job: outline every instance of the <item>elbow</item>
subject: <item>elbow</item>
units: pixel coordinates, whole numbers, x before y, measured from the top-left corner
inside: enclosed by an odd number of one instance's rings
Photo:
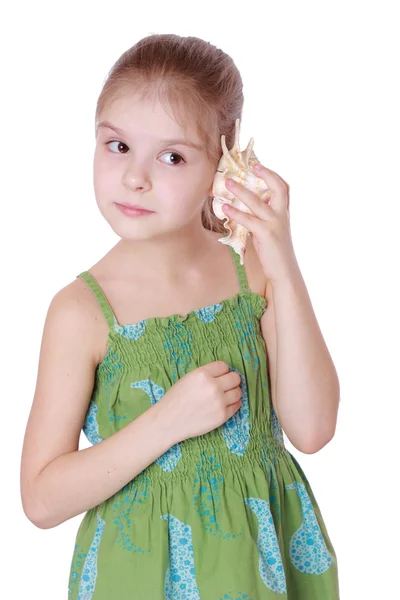
[[[22,502],[23,510],[25,515],[32,524],[41,529],[49,529],[55,526],[49,519],[48,515],[45,515],[43,511],[37,510],[38,509],[30,504]]]
[[[49,525],[47,521],[40,519],[34,518],[36,517],[30,517],[28,514],[26,515],[30,522],[38,528],[41,529],[49,529],[53,527],[52,525]]]
[[[305,444],[298,448],[302,453],[307,454],[314,454],[318,452],[319,451],[330,442],[332,438],[331,438],[320,442],[322,441],[315,441],[312,443]]]
[[[335,433],[335,429],[327,434],[321,436],[321,432],[313,436],[311,435],[305,440],[303,440],[298,450],[305,454],[315,454],[328,444],[333,438]]]
[[[296,449],[305,454],[312,454],[316,453],[329,443],[333,438],[335,434],[335,427],[325,431],[313,431],[306,434],[301,431],[301,436],[297,430],[294,435],[290,435],[285,431],[288,438],[291,443]]]
[[[57,522],[49,516],[46,516],[42,514],[32,512],[24,509],[24,512],[29,521],[39,529],[50,529],[55,527],[61,523]]]
[[[336,431],[337,419],[337,410],[335,415],[324,421],[319,420],[318,422],[314,424],[305,436],[303,435],[297,447],[300,452],[307,454],[313,454],[318,452],[330,442],[334,437]]]
[[[56,522],[53,515],[49,514],[44,505],[32,492],[30,494],[22,492],[21,496],[23,512],[30,522],[38,528],[43,529],[49,529],[57,526],[61,522]]]
[[[40,516],[36,513],[30,508],[23,505],[23,510],[25,515],[30,522],[37,527],[41,529],[48,529],[47,524],[45,519],[40,515]]]

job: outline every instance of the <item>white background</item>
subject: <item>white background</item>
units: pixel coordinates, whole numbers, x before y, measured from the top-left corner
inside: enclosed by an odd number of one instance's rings
[[[342,600],[394,598],[398,591],[398,490],[399,318],[399,89],[399,19],[395,17],[396,2],[337,1],[250,2],[229,4],[214,2],[69,2],[18,2],[1,9],[1,209],[2,421],[1,434],[2,480],[1,541],[3,553],[0,597],[66,600],[70,564],[80,515],[51,530],[37,529],[24,515],[20,501],[19,468],[24,432],[34,392],[42,330],[48,306],[54,294],[102,257],[118,240],[96,207],[92,182],[95,104],[108,71],[125,49],[152,32],[200,36],[230,54],[243,75],[245,101],[241,131],[242,149],[253,135],[258,158],[290,183],[292,236],[298,261],[309,291],[318,320],[341,380],[341,399],[336,437],[315,455],[303,455],[286,442],[288,448],[300,462],[312,486],[337,553]]]

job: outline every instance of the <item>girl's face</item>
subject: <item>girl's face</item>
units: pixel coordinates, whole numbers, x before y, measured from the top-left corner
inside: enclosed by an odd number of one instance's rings
[[[134,94],[126,94],[105,108],[100,115],[93,166],[95,196],[100,211],[117,235],[124,239],[145,240],[155,235],[169,234],[175,230],[186,228],[189,232],[201,224],[201,211],[207,195],[211,195],[212,184],[217,166],[209,163],[202,141],[198,137],[194,128],[185,131],[165,112],[159,101],[149,102],[140,101]],[[137,205],[154,213],[139,217],[126,216],[114,203]],[[200,148],[185,146],[184,141]]]

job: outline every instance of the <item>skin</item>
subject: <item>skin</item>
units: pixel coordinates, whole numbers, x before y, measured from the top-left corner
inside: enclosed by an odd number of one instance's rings
[[[212,184],[218,164],[211,163],[203,146],[201,151],[181,145],[162,143],[164,139],[186,139],[202,147],[202,141],[189,121],[184,129],[174,120],[171,108],[163,106],[155,96],[152,102],[140,100],[136,94],[127,93],[104,108],[99,117],[99,124],[106,122],[119,129],[118,133],[109,127],[98,126],[93,168],[96,202],[101,213],[121,240],[97,263],[89,269],[104,290],[120,324],[130,324],[155,315],[166,316],[176,313],[183,315],[191,311],[233,296],[238,292],[238,282],[229,248],[217,241],[224,235],[204,229],[201,219],[201,212],[207,196],[212,194]],[[246,252],[246,269],[251,289],[263,295],[267,284],[250,239]],[[135,219],[125,215],[116,207],[115,202],[137,204],[156,213]],[[107,324],[100,318],[99,336],[100,358],[106,353]]]
[[[103,268],[112,270],[120,279],[146,279],[146,273],[155,272],[167,283],[186,282],[199,277],[204,258],[215,245],[216,236],[204,228],[201,222],[201,211],[207,195],[211,195],[212,184],[217,165],[210,163],[204,149],[201,151],[178,144],[168,145],[161,143],[160,139],[187,139],[201,146],[202,142],[190,124],[186,131],[176,123],[156,98],[151,102],[143,102],[134,94],[128,93],[105,108],[100,115],[99,122],[107,121],[123,131],[123,136],[109,128],[98,127],[93,167],[94,188],[98,208],[115,233],[122,238],[104,259]],[[115,206],[114,202],[137,204],[156,213],[140,218],[127,217]]]

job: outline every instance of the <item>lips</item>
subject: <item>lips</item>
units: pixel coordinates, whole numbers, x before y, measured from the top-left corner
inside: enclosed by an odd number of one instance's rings
[[[122,203],[116,203],[123,207],[134,210],[137,210],[149,212],[154,212],[139,205]]]

